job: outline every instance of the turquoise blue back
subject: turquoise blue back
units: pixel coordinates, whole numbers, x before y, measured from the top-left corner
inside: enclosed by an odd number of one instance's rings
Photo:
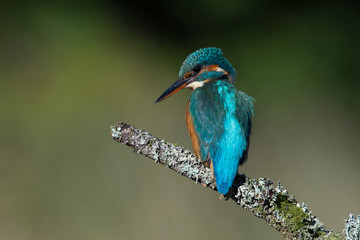
[[[253,98],[238,90],[230,82],[222,80],[215,80],[207,83],[202,87],[195,89],[190,96],[189,109],[199,141],[201,160],[206,161],[209,156],[212,162],[218,191],[223,194],[227,193],[233,182],[239,166],[246,160],[251,128],[251,118],[253,111]]]

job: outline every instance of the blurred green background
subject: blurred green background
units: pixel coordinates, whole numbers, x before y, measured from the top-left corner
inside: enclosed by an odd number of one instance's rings
[[[184,90],[155,106],[154,101],[177,77],[179,67],[188,54],[201,47],[219,46],[238,71],[237,87],[256,99],[254,123],[248,162],[239,170],[253,178],[268,177],[276,181],[280,180],[299,201],[304,201],[329,229],[339,231],[343,229],[344,218],[350,213],[360,214],[360,147],[360,102],[359,97],[360,83],[360,8],[356,1],[237,1],[233,0],[213,1],[158,1],[125,3],[109,0],[80,2],[60,1],[3,1],[1,9],[0,38],[0,104],[1,108],[0,129],[0,239],[8,240],[115,239],[281,239],[280,235],[263,221],[232,203],[218,200],[219,194],[204,188],[158,165],[110,139],[109,126],[117,122],[124,122],[149,131],[154,135],[191,149],[191,144],[185,124],[184,113],[189,91]]]

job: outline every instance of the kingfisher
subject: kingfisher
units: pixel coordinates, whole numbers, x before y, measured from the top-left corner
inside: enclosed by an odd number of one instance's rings
[[[195,155],[202,161],[204,165],[211,168],[216,184],[218,192],[222,194],[226,194],[232,185],[239,168],[247,158],[250,141],[251,126],[252,126],[251,120],[254,113],[253,103],[255,100],[251,97],[235,88],[236,71],[229,61],[225,58],[221,49],[213,47],[199,49],[186,57],[180,69],[178,80],[169,87],[156,101],[157,103],[169,97],[183,88],[188,88],[192,90],[191,94],[188,101],[185,114],[187,126],[192,142]]]

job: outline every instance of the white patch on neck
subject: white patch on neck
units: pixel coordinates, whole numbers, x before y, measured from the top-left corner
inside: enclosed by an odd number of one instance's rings
[[[190,88],[193,90],[194,90],[199,87],[202,87],[203,86],[205,81],[196,81],[192,82],[191,84],[189,84],[185,87]]]
[[[203,81],[195,81],[185,87],[190,88],[193,90],[194,90],[199,87],[201,87],[206,83],[210,81],[211,81],[211,79],[207,79]]]
[[[218,72],[225,72],[225,70],[219,67],[217,67],[216,70]]]

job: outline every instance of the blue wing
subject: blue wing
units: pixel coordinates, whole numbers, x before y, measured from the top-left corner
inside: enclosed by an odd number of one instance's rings
[[[206,161],[209,157],[212,162],[218,191],[221,193],[227,193],[232,184],[238,168],[246,159],[251,128],[251,114],[253,111],[253,99],[244,93],[239,91],[230,83],[223,81],[214,81],[198,89],[193,92],[189,104],[189,108],[199,143],[200,149],[201,160]]]

